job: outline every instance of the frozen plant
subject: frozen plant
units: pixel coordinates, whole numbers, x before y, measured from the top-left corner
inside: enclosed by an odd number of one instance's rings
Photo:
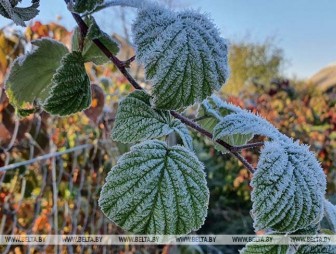
[[[82,111],[90,105],[91,99],[90,82],[83,63],[103,64],[111,60],[136,90],[120,101],[112,134],[112,139],[126,143],[136,143],[129,152],[123,155],[109,173],[98,201],[103,212],[109,219],[129,232],[147,234],[187,234],[200,228],[206,219],[209,196],[203,165],[195,155],[189,130],[195,131],[212,140],[216,149],[234,156],[253,174],[251,182],[253,207],[251,212],[256,230],[264,230],[273,234],[319,234],[321,219],[326,216],[334,232],[336,227],[336,207],[325,199],[326,177],[319,163],[309,148],[280,133],[274,126],[262,117],[223,101],[213,94],[225,84],[229,77],[228,56],[228,44],[211,20],[201,13],[191,10],[176,12],[151,1],[125,0],[66,0],[67,5],[78,25],[73,36],[71,53],[62,43],[49,39],[43,39],[32,42],[36,47],[33,51],[15,60],[5,82],[7,95],[19,114],[24,115],[32,112],[25,106],[34,102],[50,114],[64,116]],[[137,16],[132,27],[137,60],[144,65],[146,78],[153,87],[151,94],[144,90],[128,72],[127,68],[133,59],[122,61],[115,57],[119,50],[118,44],[99,28],[91,14],[105,8],[118,5],[137,8]],[[336,253],[335,246],[263,246],[250,243],[240,253]],[[11,19],[17,24],[22,25],[37,14],[38,1],[32,1],[33,5],[28,8],[18,8],[16,0],[0,0],[0,14]],[[263,145],[257,168],[253,168],[240,154],[240,150]],[[192,120],[179,113],[186,107],[199,104],[197,121]],[[184,145],[171,145],[161,140],[174,132],[180,137]],[[247,143],[256,135],[265,136],[268,140],[264,143]]]

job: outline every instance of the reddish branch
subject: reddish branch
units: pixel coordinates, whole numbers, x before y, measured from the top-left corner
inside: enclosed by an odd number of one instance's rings
[[[143,89],[137,82],[129,73],[127,70],[128,65],[133,61],[134,61],[135,56],[125,61],[121,61],[108,50],[102,43],[99,39],[93,39],[93,41],[97,46],[115,65],[119,70],[126,78],[135,89],[143,90]],[[254,143],[241,146],[233,146],[221,140],[214,141],[219,144],[225,148],[234,156],[252,173],[254,173],[255,169],[242,155],[237,152],[241,150],[245,149],[263,146],[263,142]],[[170,111],[171,115],[180,120],[185,124],[208,138],[213,139],[213,134],[204,129],[193,121],[186,117],[180,114],[175,111]],[[82,36],[85,37],[88,31],[88,27],[81,17],[81,16],[75,13],[71,13],[79,27]]]

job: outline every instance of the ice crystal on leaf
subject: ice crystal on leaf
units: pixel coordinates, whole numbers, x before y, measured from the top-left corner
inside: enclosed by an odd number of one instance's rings
[[[273,139],[287,139],[284,135],[279,132],[275,127],[261,117],[224,101],[214,95],[203,101],[199,110],[198,115],[199,120],[198,123],[204,128],[213,133],[213,139],[218,140],[219,139],[231,145],[235,146],[244,145],[256,135],[261,135],[269,137]],[[215,144],[215,147],[222,152],[227,152],[227,150],[221,146]]]
[[[40,39],[31,42],[37,48],[24,56],[19,57],[12,63],[10,71],[5,81],[6,91],[12,105],[19,109],[24,109],[25,105],[32,103],[36,100],[44,101],[49,95],[49,91],[52,85],[51,79],[59,66],[63,56],[68,53],[68,49],[63,44],[51,39]]]
[[[197,230],[203,223],[206,216],[209,196],[209,192],[206,183],[205,175],[202,164],[192,152],[185,148],[180,146],[167,147],[165,143],[158,141],[148,141],[132,147],[130,152],[123,155],[109,173],[106,179],[106,182],[102,189],[99,200],[99,205],[106,216],[127,231],[134,233],[149,234],[187,234],[194,230]]]
[[[198,116],[196,117],[200,119],[198,122],[203,128],[210,132],[213,132],[214,127],[226,116],[233,113],[239,113],[244,111],[240,108],[234,105],[221,100],[220,98],[214,95],[212,95],[212,96],[203,101],[198,111]]]
[[[112,138],[117,141],[128,143],[133,142],[143,141],[148,139],[161,137],[167,135],[173,131],[176,131],[181,138],[186,147],[191,148],[192,146],[192,140],[189,134],[187,127],[178,120],[177,119],[173,120],[168,111],[153,109],[150,104],[151,97],[143,91],[136,90],[119,103],[116,119],[112,133]]]
[[[73,51],[73,52],[66,54],[61,61],[61,66],[57,70],[52,79],[52,84],[50,95],[44,103],[43,108],[48,112],[54,115],[58,115],[63,116],[75,113],[83,110],[89,107],[91,103],[91,90],[89,78],[85,71],[84,60],[80,52]]]
[[[258,230],[266,229],[270,228],[278,232],[293,232],[299,229],[303,229],[313,224],[317,224],[323,218],[323,203],[326,186],[326,180],[325,175],[314,155],[309,151],[308,147],[291,142],[288,138],[288,143],[267,142],[261,154],[256,171],[252,178],[251,185],[253,189],[251,196],[253,202],[252,215],[254,222],[254,227]]]
[[[336,233],[336,206],[332,204],[332,203],[327,200],[324,201],[325,213],[325,217],[326,217],[333,232]]]
[[[228,48],[226,40],[220,37],[218,29],[214,25],[205,15],[192,11],[174,12],[153,3],[152,5],[148,5],[144,8],[140,8],[132,29],[133,31],[137,60],[145,65],[146,78],[152,82],[154,86],[153,94],[154,96],[154,104],[157,108],[166,109],[177,109],[185,107],[201,101],[211,94],[215,90],[219,90],[228,78],[228,65],[227,60]]]
[[[39,0],[33,0],[31,1],[32,5],[29,7],[17,7],[17,4],[22,1],[8,0],[0,0],[0,15],[12,20],[15,24],[20,25],[25,27],[26,26],[24,21],[28,21],[34,18],[39,12],[38,8],[39,6]]]

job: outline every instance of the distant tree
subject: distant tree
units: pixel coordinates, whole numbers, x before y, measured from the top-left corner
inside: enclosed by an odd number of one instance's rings
[[[230,44],[229,59],[231,74],[227,84],[223,89],[226,93],[234,94],[236,95],[247,87],[251,88],[249,84],[261,84],[264,86],[268,86],[274,78],[277,78],[281,76],[281,71],[285,61],[283,50],[277,47],[272,39],[268,39],[264,42],[260,43],[245,41]]]

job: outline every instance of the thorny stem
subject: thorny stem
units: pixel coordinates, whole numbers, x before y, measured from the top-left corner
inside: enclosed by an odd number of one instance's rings
[[[115,65],[119,70],[126,78],[134,88],[140,90],[144,90],[137,82],[129,73],[126,68],[127,68],[127,64],[134,60],[134,57],[128,60],[124,61],[120,60],[115,56],[103,45],[99,39],[93,39],[93,41],[97,46]],[[242,155],[237,152],[242,149],[251,147],[247,145],[243,146],[236,147],[229,144],[221,140],[216,140],[215,142],[221,145],[225,148],[234,156],[252,173],[254,173],[255,169]],[[193,121],[186,117],[172,110],[170,114],[188,126],[197,131],[208,138],[213,139],[213,134],[204,129]],[[82,35],[87,35],[88,27],[81,17],[81,16],[75,13],[72,14],[81,31]],[[253,147],[262,146],[261,142],[260,144],[251,146]]]

